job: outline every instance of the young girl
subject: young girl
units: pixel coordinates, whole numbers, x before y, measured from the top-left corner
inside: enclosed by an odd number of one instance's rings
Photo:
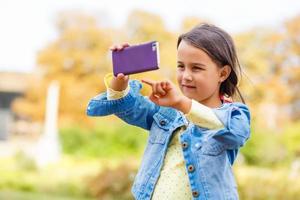
[[[140,168],[135,178],[132,190],[135,199],[142,200],[186,200],[190,199],[213,200],[233,200],[238,199],[237,187],[231,167],[234,162],[240,148],[244,145],[250,134],[250,114],[246,104],[228,101],[228,97],[232,97],[237,93],[242,97],[237,87],[238,79],[237,73],[240,68],[233,41],[229,35],[221,29],[213,25],[203,24],[178,37],[177,48],[177,81],[182,95],[171,81],[154,81],[145,79],[141,81],[152,87],[152,93],[148,98],[141,95],[139,91],[143,87],[139,80],[129,80],[129,77],[119,73],[116,77],[109,73],[105,78],[107,91],[93,98],[89,103],[87,111],[88,116],[103,116],[113,114],[130,124],[149,130],[149,137]],[[114,46],[110,49],[117,52],[130,45],[124,44],[118,46]]]

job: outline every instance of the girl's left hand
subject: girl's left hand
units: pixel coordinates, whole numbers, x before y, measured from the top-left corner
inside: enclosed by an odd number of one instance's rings
[[[147,79],[142,79],[142,82],[147,84],[151,86],[152,88],[152,92],[149,98],[151,101],[158,105],[163,106],[173,107],[174,108],[180,110],[186,114],[189,110],[191,106],[191,100],[178,92],[175,85],[170,81],[166,80],[167,81],[154,81]]]

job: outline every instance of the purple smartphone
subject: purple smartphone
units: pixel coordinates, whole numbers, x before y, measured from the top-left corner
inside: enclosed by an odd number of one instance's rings
[[[158,42],[154,41],[150,42],[149,42],[137,45],[130,46],[120,51],[113,51],[112,53],[113,71],[115,77],[118,73],[122,73],[126,75],[131,74],[160,69],[159,68],[159,46]]]

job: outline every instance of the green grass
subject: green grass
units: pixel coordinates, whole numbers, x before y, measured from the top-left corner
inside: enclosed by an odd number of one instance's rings
[[[24,200],[28,196],[36,194],[39,196],[44,195],[42,199],[46,199],[49,194],[55,197],[64,197],[66,196],[72,199],[88,198],[90,197],[87,185],[89,181],[89,178],[95,176],[101,167],[99,161],[88,159],[90,160],[77,159],[63,156],[61,161],[59,163],[48,166],[42,169],[36,169],[27,165],[23,165],[25,158],[20,159],[21,155],[16,157],[4,159],[0,159],[0,192],[1,190],[0,198],[1,200],[19,199],[20,192],[24,193]],[[26,163],[30,163],[28,160]],[[4,194],[3,191],[7,191]]]
[[[42,193],[17,191],[9,190],[2,190],[4,191],[0,191],[0,199],[3,200],[94,200],[94,198],[85,198],[69,197],[56,195],[49,193]]]
[[[96,127],[92,129],[88,129],[81,127],[73,126],[62,128],[60,130],[60,139],[62,146],[63,152],[69,155],[81,157],[100,158],[118,158],[129,155],[136,156],[141,156],[145,145],[146,141],[148,135],[145,130],[124,123],[118,122],[114,122],[114,125],[101,123]]]

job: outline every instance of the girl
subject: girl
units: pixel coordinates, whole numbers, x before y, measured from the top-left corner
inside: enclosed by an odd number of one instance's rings
[[[129,80],[129,77],[119,73],[116,77],[109,73],[104,79],[108,91],[93,98],[89,103],[87,111],[88,116],[103,116],[113,114],[130,124],[149,130],[149,137],[140,167],[131,190],[136,200],[184,200],[188,199],[215,200],[233,200],[238,199],[237,187],[231,167],[234,162],[240,148],[244,145],[250,134],[250,114],[248,108],[245,104],[226,100],[225,96],[232,98],[237,92],[244,102],[237,87],[238,79],[237,73],[240,68],[233,41],[229,35],[221,29],[213,25],[203,24],[178,37],[177,48],[177,81],[182,95],[171,81],[155,81],[144,79],[142,82],[152,87],[152,92],[149,98],[142,96],[139,92],[142,87],[141,81],[136,80]],[[113,46],[110,50],[117,51],[126,48],[128,44]]]

